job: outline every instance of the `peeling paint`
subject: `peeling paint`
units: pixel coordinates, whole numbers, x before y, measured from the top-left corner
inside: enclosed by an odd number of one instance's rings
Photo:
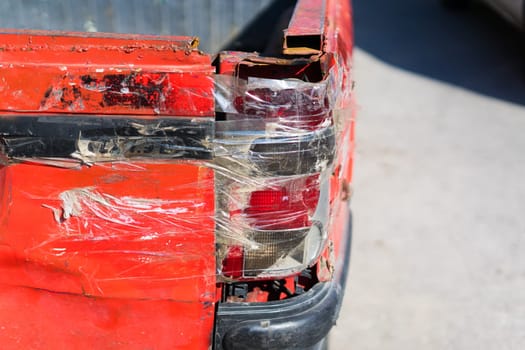
[[[3,42],[0,46],[4,68],[0,73],[0,79],[11,88],[0,91],[0,111],[15,112],[99,113],[183,116],[213,116],[213,70],[209,56],[198,52],[195,46],[198,41],[193,37],[169,38],[162,37],[102,34],[88,34],[52,35],[40,32],[24,32],[12,33],[6,31],[1,33]],[[18,96],[11,93],[18,90],[22,92]],[[186,89],[195,93],[186,94]]]

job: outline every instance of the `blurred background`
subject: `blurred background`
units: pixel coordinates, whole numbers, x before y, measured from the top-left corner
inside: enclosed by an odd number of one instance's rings
[[[445,11],[436,0],[353,0],[356,42],[354,71],[359,108],[357,126],[357,156],[352,206],[354,213],[354,241],[346,296],[338,325],[331,333],[330,346],[332,350],[365,349],[525,349],[525,40],[524,35],[483,6],[473,6],[465,11]],[[271,0],[217,0],[174,1],[168,0],[107,0],[85,1],[63,0],[0,1],[0,27],[7,27],[200,35],[202,49],[216,51]],[[210,13],[208,20],[194,20]]]
[[[344,306],[337,326],[332,333],[331,348],[337,350],[358,349],[525,349],[525,75],[524,36],[494,13],[483,6],[473,6],[466,11],[445,11],[436,0],[353,0],[356,48],[354,57],[356,92],[360,106],[357,123],[357,156],[352,206],[354,213],[354,242]]]

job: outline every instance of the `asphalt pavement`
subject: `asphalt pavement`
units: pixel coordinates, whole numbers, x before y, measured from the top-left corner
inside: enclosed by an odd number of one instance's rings
[[[523,48],[525,41],[517,31],[485,8],[477,6],[464,13],[445,12],[432,0],[354,0],[356,45],[354,73],[359,109],[356,132],[357,146],[352,207],[354,214],[354,241],[346,295],[338,324],[331,333],[330,346],[331,350],[393,349],[525,349],[525,81]]]

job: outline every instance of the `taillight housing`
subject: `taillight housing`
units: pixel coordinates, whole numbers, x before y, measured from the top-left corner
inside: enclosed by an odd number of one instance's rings
[[[329,177],[335,151],[335,129],[327,93],[328,85],[325,81],[314,83],[301,81],[297,79],[287,80],[252,78],[242,79],[219,75],[216,79],[216,105],[223,118],[216,123],[214,146],[216,169],[217,213],[217,265],[221,276],[228,280],[246,280],[284,277],[298,273],[316,262],[325,246],[327,239],[326,227],[329,215]]]

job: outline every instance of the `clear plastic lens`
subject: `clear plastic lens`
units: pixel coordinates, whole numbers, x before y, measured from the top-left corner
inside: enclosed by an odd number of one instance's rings
[[[232,278],[276,277],[289,275],[300,271],[311,265],[318,257],[324,245],[322,227],[318,222],[310,227],[300,229],[267,231],[259,230],[251,231],[247,236],[251,243],[250,247],[233,246],[229,248],[227,257],[222,262],[222,274],[227,277]]]
[[[300,229],[298,230],[272,231],[256,231],[249,234],[249,237],[254,244],[254,247],[246,252],[244,256],[244,262],[245,276],[255,276],[260,274],[267,270],[271,273],[275,273],[279,270],[292,270],[304,265],[304,242],[309,230],[310,229]]]

